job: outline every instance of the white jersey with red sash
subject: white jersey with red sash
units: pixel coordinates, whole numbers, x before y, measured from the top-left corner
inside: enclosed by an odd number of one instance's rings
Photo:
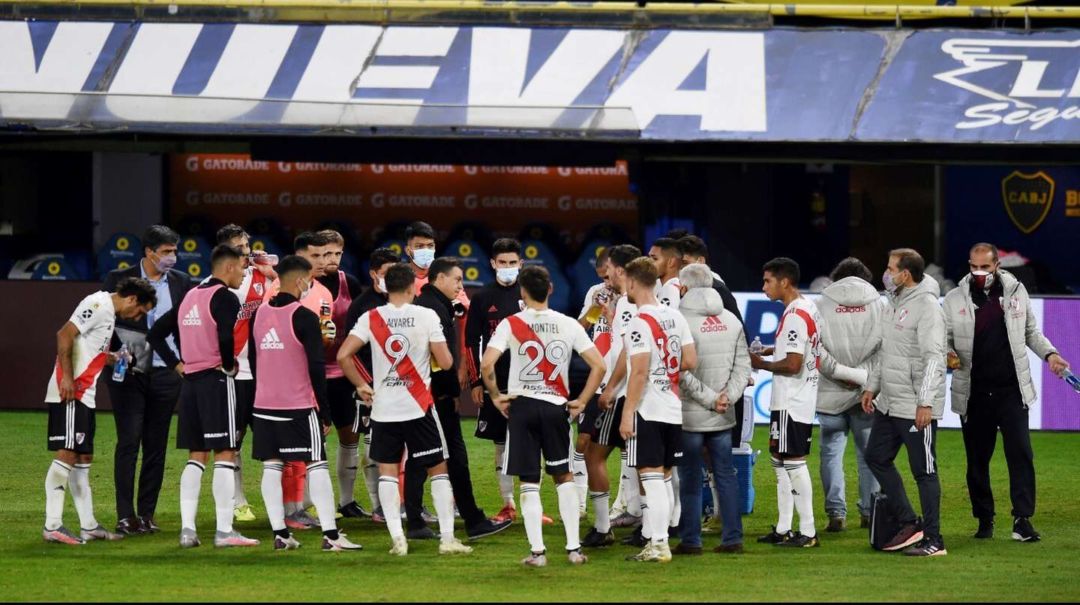
[[[572,352],[582,353],[595,347],[589,336],[577,321],[556,311],[548,309],[541,310],[527,309],[503,320],[493,333],[487,348],[503,352],[508,351],[511,356],[508,390],[509,395],[538,399],[558,405],[564,405],[569,398],[568,383],[568,370]]]
[[[99,291],[88,296],[83,299],[68,320],[78,329],[72,349],[72,365],[75,394],[73,398],[92,410],[96,406],[95,400],[97,379],[106,365],[108,348],[113,334],[115,319],[115,311],[110,292]],[[60,403],[59,386],[62,374],[60,363],[57,357],[51,378],[47,387],[45,403]]]
[[[365,343],[370,343],[372,350],[374,400],[370,419],[379,422],[401,422],[423,417],[434,403],[430,388],[430,343],[445,342],[440,320],[435,312],[429,309],[410,304],[399,307],[388,304],[364,313],[350,333]]]
[[[624,341],[629,323],[638,313],[638,306],[631,303],[626,295],[622,295],[616,303],[615,314],[610,327],[612,336],[611,345],[606,360],[607,370],[603,382],[604,386],[608,383],[612,376],[620,354],[623,350]],[[626,396],[627,384],[625,377],[616,395],[616,399]]]
[[[234,330],[234,353],[238,362],[238,372],[235,380],[252,380],[253,376],[250,369],[250,356],[252,352],[248,350],[248,343],[251,326],[251,317],[266,299],[271,280],[253,267],[249,267],[239,288],[230,290],[239,300],[241,307]]]
[[[693,344],[693,335],[686,321],[678,311],[664,305],[643,305],[638,310],[638,315],[628,323],[624,340],[627,356],[627,376],[630,377],[630,363],[633,356],[641,354],[649,354],[649,371],[644,392],[636,410],[645,420],[682,425],[682,406],[679,396],[679,378],[682,361],[682,347],[684,343]]]
[[[792,419],[805,424],[812,424],[815,413],[819,379],[820,316],[816,306],[806,298],[799,297],[786,307],[777,331],[773,359],[780,360],[790,353],[803,355],[803,362],[798,374],[790,376],[773,375],[770,411],[787,410]]]
[[[332,344],[328,345],[326,349],[326,374],[328,379],[341,378],[345,376],[337,361],[337,354],[348,333],[346,323],[349,308],[352,302],[352,298],[345,272],[338,270],[338,293],[331,306],[331,318],[336,328],[336,336]]]

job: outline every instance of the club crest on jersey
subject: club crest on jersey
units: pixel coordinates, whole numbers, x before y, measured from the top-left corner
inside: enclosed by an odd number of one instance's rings
[[[264,287],[262,283],[254,283],[252,286],[257,295],[262,296],[264,295]]]
[[[907,309],[903,309],[905,310],[902,310],[897,319],[898,323],[903,323],[909,315],[909,311]]]

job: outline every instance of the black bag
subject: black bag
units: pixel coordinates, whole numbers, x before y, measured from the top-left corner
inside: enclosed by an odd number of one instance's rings
[[[871,547],[877,550],[883,550],[884,546],[901,530],[901,524],[889,509],[886,495],[879,492],[872,495],[870,528],[869,538]]]

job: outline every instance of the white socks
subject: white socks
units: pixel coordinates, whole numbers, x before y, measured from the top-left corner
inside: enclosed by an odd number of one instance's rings
[[[816,537],[816,532],[813,513],[812,486],[810,474],[805,460],[785,461],[784,466],[790,480],[794,502],[794,506],[799,515],[799,533],[808,537]]]
[[[215,461],[214,466],[212,489],[215,502],[216,518],[217,522],[216,527],[217,532],[227,534],[233,531],[234,492],[235,488],[234,478],[235,466],[229,462]]]
[[[580,504],[579,510],[579,514],[585,513],[588,493],[588,473],[584,453],[575,451],[573,455],[572,465],[573,477],[573,482],[578,491]]]
[[[597,532],[604,534],[610,532],[609,504],[610,496],[609,492],[599,492],[589,491],[589,497],[592,503],[595,518],[594,522],[594,526]]]
[[[76,463],[69,475],[69,482],[68,486],[77,512],[80,519],[80,525],[82,529],[90,530],[95,529],[99,525],[94,514],[91,489],[89,479],[90,464],[80,464]]]
[[[371,437],[370,432],[364,435],[364,453],[360,463],[363,469],[365,484],[369,494],[373,512],[380,508],[379,482],[380,478],[377,463],[369,459],[369,455],[371,444]]]
[[[532,553],[542,553],[546,550],[543,542],[542,529],[542,505],[540,497],[540,485],[533,483],[522,483],[520,489],[520,510],[524,523],[528,540]]]
[[[399,484],[397,476],[379,476],[378,492],[387,527],[392,538],[404,538],[400,514],[400,505]]]
[[[513,493],[514,477],[504,474],[504,466],[505,444],[495,443],[495,469],[498,481],[500,495],[504,503],[513,507],[514,503]]]
[[[284,465],[280,462],[264,462],[261,490],[268,517],[272,530],[278,532],[286,529],[284,504],[283,503],[282,475]]]
[[[196,517],[202,478],[205,468],[203,464],[193,460],[188,460],[182,472],[180,482],[180,504],[182,529],[196,529]]]
[[[454,514],[453,493],[448,474],[443,473],[432,476],[430,480],[432,499],[438,519],[440,536],[443,542],[448,542],[454,540]]]
[[[328,464],[324,461],[311,463],[307,467],[307,483],[310,487],[310,492],[319,520],[320,526],[323,532],[336,532],[336,509],[334,505],[333,489],[329,473]]]
[[[359,443],[343,444],[339,443],[336,462],[336,471],[340,492],[338,502],[339,506],[344,506],[355,500],[354,492],[359,462]]]
[[[573,482],[566,482],[556,486],[560,515],[562,519],[566,536],[566,551],[572,551],[580,548],[580,497],[577,485]]]
[[[664,473],[642,473],[641,478],[641,483],[644,488],[647,505],[647,509],[643,507],[643,522],[648,524],[651,535],[648,536],[653,544],[657,546],[667,543],[668,533],[668,525],[671,514],[671,505],[668,498],[667,488],[665,482]]]
[[[244,492],[241,457],[238,452],[235,462],[234,481],[234,502],[236,507],[248,505],[249,503]]]
[[[66,491],[72,467],[58,460],[54,459],[50,465],[45,480],[46,504],[46,512],[45,529],[54,530],[62,526],[62,518]]]
[[[782,461],[774,457],[771,461],[774,471],[777,477],[777,492],[778,520],[775,529],[776,533],[783,534],[791,531],[792,520],[794,509],[794,498],[792,492],[792,485],[790,477]]]
[[[634,516],[639,516],[643,515],[641,494],[641,486],[639,478],[639,474],[636,468],[626,467],[620,482],[620,492],[624,493],[626,506],[624,510]]]
[[[677,470],[673,470],[670,477],[666,478],[665,483],[669,502],[671,507],[669,525],[674,528],[679,524],[681,512],[681,503],[679,491],[680,488]]]
[[[612,513],[616,515],[627,510],[626,490],[626,482],[628,474],[633,473],[636,475],[636,470],[630,469],[627,465],[627,454],[625,449],[620,451],[620,478],[617,489],[612,508]]]

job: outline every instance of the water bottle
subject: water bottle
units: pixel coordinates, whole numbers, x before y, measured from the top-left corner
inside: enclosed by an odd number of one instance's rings
[[[112,380],[116,382],[123,382],[129,363],[130,354],[129,353],[128,345],[124,343],[118,353],[118,357],[114,365],[114,370],[112,376]]]
[[[1080,378],[1071,372],[1071,371],[1067,369],[1062,373],[1062,378],[1078,393],[1080,393]]]
[[[253,254],[250,256],[250,260],[253,264],[262,265],[276,266],[279,260],[277,255],[273,254],[264,253],[262,254]]]
[[[760,338],[761,337],[755,337],[752,343],[750,344],[749,349],[750,352],[757,355],[761,355],[765,348]]]

